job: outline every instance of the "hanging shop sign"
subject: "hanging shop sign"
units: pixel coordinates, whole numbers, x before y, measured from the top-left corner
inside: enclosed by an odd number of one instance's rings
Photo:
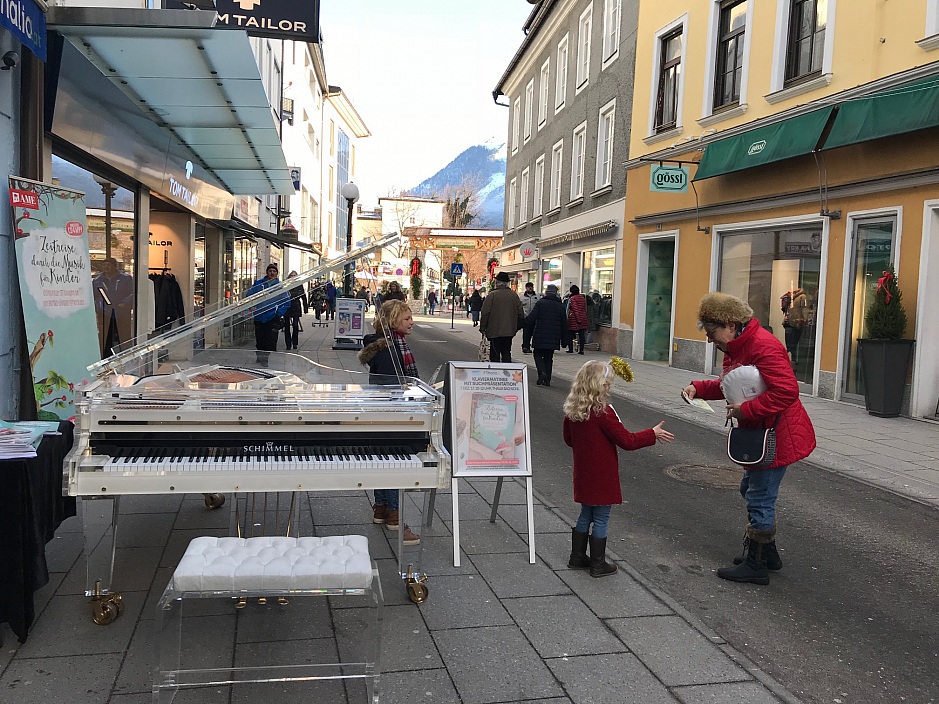
[[[538,257],[540,251],[530,243],[519,246],[518,253],[523,261],[527,261]]]
[[[682,166],[660,165],[653,165],[650,170],[650,192],[663,192],[686,193],[688,189],[689,177],[689,171],[688,167]]]
[[[294,0],[216,0],[216,8],[218,15],[217,26],[246,30],[248,35],[281,39],[291,39],[314,43],[319,42],[319,28],[320,0],[305,0],[301,2]]]
[[[41,60],[45,62],[47,58],[46,47],[46,29],[45,14],[36,4],[33,0],[3,0],[0,4],[0,25],[10,31],[13,36],[25,47]]]
[[[96,334],[96,315],[110,322],[112,317],[120,314],[122,302],[101,295],[100,300],[94,298],[84,193],[16,177],[9,177],[9,189],[14,225],[16,258],[31,370],[39,420],[62,420],[75,418],[74,397],[89,382],[87,367],[100,359],[99,341]]]

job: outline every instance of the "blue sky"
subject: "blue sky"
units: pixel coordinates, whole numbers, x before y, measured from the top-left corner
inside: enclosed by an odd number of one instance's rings
[[[357,149],[356,180],[364,206],[372,206],[392,189],[410,188],[436,172],[466,148],[496,137],[502,143],[507,133],[508,109],[494,105],[491,93],[523,39],[522,26],[533,6],[524,0],[323,0],[321,7],[322,44],[328,81],[346,92],[374,136],[361,141]]]

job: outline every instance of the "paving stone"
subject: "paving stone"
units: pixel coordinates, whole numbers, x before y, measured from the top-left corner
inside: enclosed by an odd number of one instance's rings
[[[153,668],[155,661],[155,633],[154,620],[138,622],[137,626],[120,667],[114,689],[115,694],[148,693],[152,692],[153,678]]]
[[[544,663],[518,629],[514,627],[485,627],[481,628],[466,628],[434,632],[433,637],[452,677],[462,701],[466,704],[487,704],[495,702],[510,702],[563,696],[563,692]]]
[[[157,494],[153,495],[128,495],[120,497],[119,512],[122,516],[128,514],[178,513],[185,499],[191,496],[198,496],[198,500],[204,505],[204,500],[201,494],[197,495],[188,495]]]
[[[471,555],[470,559],[499,598],[538,596],[546,595],[569,594],[570,590],[551,570],[542,564],[529,564],[527,553],[508,553],[510,554]]]
[[[535,538],[536,553],[539,559],[552,569],[557,570],[568,570],[567,564],[571,553],[571,539],[570,526],[562,533],[536,533]],[[527,540],[527,536],[522,536],[523,540]]]
[[[579,596],[598,617],[604,619],[641,616],[673,615],[673,611],[622,569],[613,575],[601,579],[591,578],[588,570],[562,570],[557,572],[558,577],[567,584],[570,589]]]
[[[476,574],[477,570],[468,557],[465,551],[461,549],[460,567],[453,567],[453,543],[452,536],[434,536],[427,538],[421,537],[424,548],[421,566],[422,571],[432,577],[444,575],[467,574]]]
[[[232,687],[231,704],[256,704],[260,702],[328,702],[332,704],[344,704],[347,700],[342,680],[240,684]],[[339,661],[332,638],[301,641],[254,643],[238,645],[235,660],[236,666],[262,665],[268,663],[284,664],[335,663]],[[337,674],[337,668],[326,668],[323,674]]]
[[[67,595],[53,597],[31,628],[27,642],[18,648],[16,659],[23,658],[69,656],[82,656],[88,653],[122,653],[129,643],[146,596],[146,592],[124,592],[123,597],[123,614],[107,627],[98,626],[92,621],[90,604],[85,596]]]
[[[739,704],[744,701],[748,704],[778,704],[779,700],[759,682],[739,682],[734,683],[692,686],[674,688],[673,692],[683,704]]]
[[[65,533],[57,532],[53,539],[46,544],[45,552],[47,568],[50,573],[56,572],[67,573],[83,555],[83,537],[81,533]]]
[[[679,701],[673,697],[665,686],[648,671],[634,655],[627,653],[550,659],[545,662],[560,682],[574,704],[675,704]]]
[[[610,619],[607,623],[636,656],[659,678],[667,685],[672,686],[741,681],[751,680],[747,672],[736,664],[714,644],[678,616],[654,616],[622,619]]]
[[[465,521],[461,520],[460,548],[469,554],[528,553],[529,547],[504,521],[498,520],[493,525],[487,521]]]
[[[569,539],[570,533],[570,526],[566,523],[553,512],[537,502],[533,507],[534,524],[536,537],[542,534],[549,534],[560,533]],[[528,528],[527,505],[518,506],[513,504],[512,506],[501,506],[499,510],[499,516],[515,530],[527,539]]]
[[[100,704],[107,701],[123,655],[119,653],[108,654],[89,650],[79,655],[64,657],[16,657],[0,678],[0,701],[18,704],[48,704],[52,702],[67,702],[71,704]]]
[[[117,548],[151,547],[156,546],[163,547],[166,543],[175,521],[176,515],[172,513],[159,513],[157,514],[138,514],[122,515],[119,520],[119,528],[117,532]]]
[[[515,504],[527,505],[527,489],[524,480],[518,481],[512,478],[505,478],[502,483],[502,487],[500,497],[500,506],[507,506]],[[491,505],[494,501],[496,488],[498,481],[484,483],[478,483],[473,479],[472,486],[485,501]]]
[[[237,617],[237,643],[243,643],[297,640],[332,637],[332,627],[327,599],[321,596],[297,596],[288,598],[288,604],[280,605],[275,598],[269,598],[265,604],[259,604],[256,598],[250,598],[244,609],[234,609],[230,599],[210,599],[184,600],[184,602],[200,602],[219,601],[228,608],[232,618]],[[345,597],[362,605],[366,604],[365,597]]]
[[[491,514],[491,505],[485,499],[475,492],[465,493],[461,490],[459,494],[459,511],[461,526],[464,522],[479,521],[488,521]],[[449,525],[452,521],[452,495],[442,496],[438,494],[435,504],[436,517]]]
[[[311,500],[311,511],[316,528],[335,525],[362,525],[366,523],[371,523],[372,509],[372,502],[362,491],[358,496],[343,496],[318,499]]]
[[[431,586],[428,600],[422,603],[419,607],[431,632],[444,629],[456,629],[483,626],[496,626],[512,624],[512,620],[491,590],[480,577],[471,575],[436,577]]]
[[[603,653],[623,652],[627,649],[576,595],[506,599],[502,603],[542,658],[593,655]]]
[[[446,669],[437,669],[408,672],[390,672],[382,674],[380,680],[380,704],[462,704]]]
[[[382,633],[381,672],[385,673],[440,668],[444,665],[419,610],[413,604],[385,608]],[[348,609],[334,613],[335,632],[341,659],[349,661],[362,659],[365,653],[364,644],[371,636],[374,614],[374,608]]]

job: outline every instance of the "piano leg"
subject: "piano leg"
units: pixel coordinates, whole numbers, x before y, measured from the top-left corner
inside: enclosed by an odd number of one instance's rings
[[[84,553],[86,565],[86,596],[91,598],[92,617],[97,625],[107,625],[113,622],[123,610],[122,598],[120,594],[111,590],[114,568],[119,496],[82,498],[81,503],[84,538]]]
[[[424,602],[428,598],[427,576],[419,571],[422,560],[423,546],[423,540],[417,546],[417,568],[414,570],[414,563],[408,562],[406,569],[402,569],[405,563],[404,554],[405,548],[403,541],[406,523],[405,518],[405,509],[407,492],[403,489],[399,489],[399,527],[397,539],[398,546],[398,566],[399,572],[404,582],[409,599],[414,603],[419,604]],[[428,516],[429,492],[425,490],[420,490],[423,496],[423,502],[422,515],[416,525],[423,525]]]

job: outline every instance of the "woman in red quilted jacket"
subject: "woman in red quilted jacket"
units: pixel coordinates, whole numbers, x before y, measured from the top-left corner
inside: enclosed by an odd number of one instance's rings
[[[584,349],[586,342],[586,332],[589,326],[586,308],[586,298],[580,294],[579,286],[574,285],[570,286],[570,295],[567,302],[567,314],[568,328],[570,332],[568,339],[568,353],[574,353],[574,335],[577,335],[579,347],[579,354],[584,354]]]
[[[742,403],[727,403],[727,417],[737,419],[738,426],[763,428],[775,426],[776,440],[776,459],[769,467],[745,470],[739,487],[746,504],[748,517],[743,556],[734,560],[735,567],[719,568],[718,576],[727,580],[765,585],[769,583],[769,570],[781,570],[782,564],[776,545],[776,502],[781,482],[789,465],[808,456],[816,446],[814,429],[799,396],[800,391],[785,347],[772,333],[762,327],[748,304],[735,296],[713,291],[703,297],[699,306],[699,327],[724,354],[723,368],[725,372],[740,365],[752,365],[757,368],[767,388],[758,396]],[[711,400],[724,398],[719,380],[694,381],[684,389],[688,396]]]
[[[564,405],[563,435],[565,443],[573,449],[573,484],[575,501],[581,504],[580,516],[572,534],[572,550],[568,565],[573,569],[589,569],[591,577],[609,576],[617,571],[616,566],[605,562],[608,523],[612,505],[622,503],[618,465],[617,447],[632,450],[653,445],[657,442],[669,442],[675,437],[663,428],[664,421],[654,427],[635,433],[629,432],[622,424],[615,410],[609,404],[613,370],[608,363],[591,359],[578,371]],[[590,558],[586,553],[589,541]]]

